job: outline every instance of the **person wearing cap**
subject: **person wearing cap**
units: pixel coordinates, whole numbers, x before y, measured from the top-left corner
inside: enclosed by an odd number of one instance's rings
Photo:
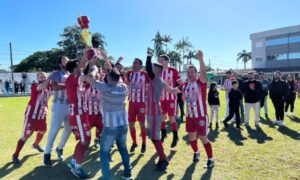
[[[268,116],[268,105],[267,101],[268,97],[268,92],[270,84],[269,80],[266,77],[264,73],[265,72],[259,72],[258,79],[259,82],[261,82],[263,90],[262,93],[263,91],[262,97],[260,103],[260,108],[264,107],[265,117],[266,119],[270,118]]]
[[[244,89],[245,107],[245,119],[244,117],[245,122],[245,126],[249,126],[250,112],[251,108],[253,108],[254,112],[254,114],[255,126],[259,126],[259,119],[260,101],[262,93],[262,87],[261,83],[254,78],[254,73],[250,71],[248,74],[248,79],[244,84]]]

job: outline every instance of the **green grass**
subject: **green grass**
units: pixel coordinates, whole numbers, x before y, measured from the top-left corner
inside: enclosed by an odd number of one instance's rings
[[[224,131],[222,126],[219,131],[213,130],[209,132],[209,138],[212,142],[215,160],[215,168],[211,170],[203,169],[207,159],[203,147],[199,141],[199,149],[201,153],[201,158],[200,162],[196,164],[192,163],[192,150],[186,141],[185,123],[180,125],[180,140],[176,151],[170,151],[171,137],[171,133],[168,137],[167,141],[164,143],[165,151],[171,160],[168,168],[166,172],[154,172],[154,162],[158,159],[156,158],[153,145],[147,139],[147,151],[145,155],[140,155],[139,150],[140,146],[135,154],[132,154],[130,159],[133,167],[132,174],[135,179],[211,179],[300,179],[300,102],[297,98],[295,117],[285,117],[285,127],[279,128],[273,124],[270,120],[260,119],[261,129],[255,129],[253,119],[250,120],[251,129],[240,132],[232,129]],[[28,140],[20,154],[20,158],[23,163],[19,166],[14,166],[11,162],[11,156],[15,149],[16,143],[20,137],[23,126],[24,113],[29,97],[20,97],[18,98],[0,98],[0,130],[1,134],[0,138],[0,179],[74,179],[66,164],[73,152],[75,145],[75,140],[73,135],[71,135],[64,152],[68,159],[63,163],[55,162],[52,168],[43,167],[42,163],[43,159],[43,154],[37,152],[31,148],[35,135]],[[99,158],[99,151],[92,150],[88,156],[84,165],[85,169],[89,171],[92,179],[97,179],[101,176]],[[113,148],[113,156],[114,162],[111,163],[111,168],[114,175],[114,179],[119,179],[122,174],[122,166],[119,153]],[[269,101],[270,118],[274,120],[274,112],[273,107]],[[224,101],[222,101],[220,112],[220,117],[223,117],[225,109]],[[46,143],[47,133],[41,144],[44,147]],[[128,148],[131,144],[131,139],[128,134]],[[50,124],[51,110],[48,117],[48,125]],[[57,156],[53,153],[53,160]],[[139,143],[142,138],[138,137]],[[54,147],[59,143],[56,141]]]

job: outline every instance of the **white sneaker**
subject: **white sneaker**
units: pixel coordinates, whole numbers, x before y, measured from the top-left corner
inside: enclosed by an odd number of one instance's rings
[[[279,126],[283,126],[284,125],[282,120],[279,120],[278,123]]]
[[[288,114],[288,112],[284,112],[284,116],[287,116]]]
[[[278,124],[279,120],[274,120],[273,122],[274,124]]]
[[[291,111],[290,116],[294,116],[293,111],[292,113]]]

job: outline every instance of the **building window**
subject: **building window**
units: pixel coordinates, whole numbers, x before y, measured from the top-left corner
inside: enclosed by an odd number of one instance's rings
[[[262,58],[260,57],[258,58],[256,58],[256,60],[257,62],[262,61]]]
[[[300,52],[295,52],[297,53],[289,53],[289,59],[300,59]]]
[[[287,54],[275,54],[271,55],[267,55],[267,60],[270,60],[268,61],[273,60],[287,60]]]
[[[300,36],[293,36],[289,37],[289,43],[296,43],[300,42]]]
[[[256,48],[258,48],[262,47],[262,42],[260,41],[261,42],[256,42],[255,45]]]
[[[266,45],[268,46],[272,46],[279,45],[288,44],[288,38],[286,37],[287,38],[272,39],[266,40]]]

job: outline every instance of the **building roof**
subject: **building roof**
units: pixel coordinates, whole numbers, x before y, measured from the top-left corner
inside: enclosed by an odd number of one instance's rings
[[[293,33],[300,32],[300,25],[294,25],[296,26],[291,26],[275,29],[264,31],[256,33],[250,34],[250,38],[251,40],[254,39],[259,39],[272,36],[277,36],[279,35]]]

